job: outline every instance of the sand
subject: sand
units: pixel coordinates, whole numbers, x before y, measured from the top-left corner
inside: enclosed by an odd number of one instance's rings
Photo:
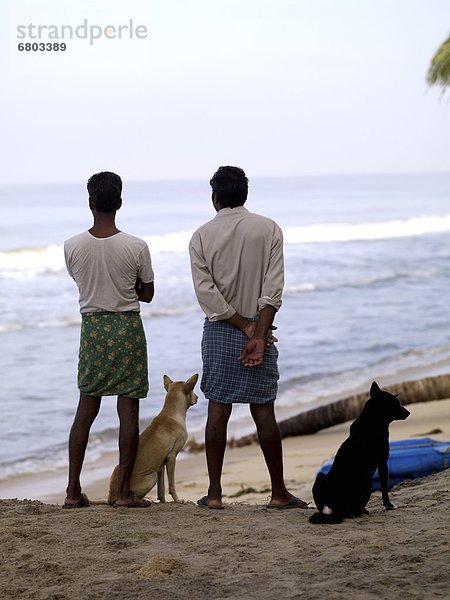
[[[379,492],[374,493],[369,504],[369,515],[334,526],[312,526],[307,519],[314,509],[278,511],[265,509],[269,479],[257,445],[227,451],[223,483],[226,507],[223,511],[200,509],[194,501],[205,493],[207,482],[204,454],[190,455],[177,463],[177,491],[185,504],[166,503],[139,510],[116,509],[100,504],[83,509],[67,511],[61,509],[64,485],[49,492],[50,478],[23,478],[14,480],[18,498],[24,498],[24,489],[31,500],[0,500],[0,598],[72,599],[126,598],[191,599],[305,598],[350,599],[422,599],[450,597],[450,585],[448,571],[449,471],[400,485],[393,490],[390,497],[399,509],[387,512],[383,509]],[[290,490],[309,501],[315,472],[322,462],[333,454],[348,432],[348,422],[313,435],[284,439],[285,473]],[[450,400],[408,406],[412,415],[407,421],[391,425],[391,439],[418,437],[438,428],[443,432],[430,437],[450,441]],[[112,470],[116,456],[110,456],[96,471],[85,476],[84,490],[91,499],[101,502],[107,494],[107,480],[99,476]],[[53,485],[59,485],[62,474],[53,479]],[[246,488],[254,488],[248,493],[236,496]]]

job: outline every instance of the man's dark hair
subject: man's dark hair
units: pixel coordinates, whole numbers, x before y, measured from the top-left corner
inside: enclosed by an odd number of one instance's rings
[[[97,211],[105,213],[112,213],[120,207],[121,201],[122,183],[121,179],[117,174],[110,172],[101,172],[91,176],[87,183],[87,187],[90,199],[94,204]]]
[[[216,172],[210,181],[213,193],[222,206],[231,208],[243,205],[247,199],[248,191],[248,179],[242,169],[238,167],[226,166],[221,166]]]

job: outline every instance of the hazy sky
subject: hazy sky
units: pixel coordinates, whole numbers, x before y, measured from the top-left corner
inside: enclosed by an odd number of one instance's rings
[[[303,175],[348,173],[450,171],[450,92],[441,99],[440,89],[428,89],[424,79],[431,56],[450,31],[450,2],[446,0],[157,0],[2,0],[0,7],[1,88],[0,111],[2,148],[0,182],[36,182],[83,181],[97,170],[115,170],[127,179],[208,178],[219,164],[238,164],[251,175]],[[66,40],[67,52],[18,52],[18,42],[17,35],[18,25],[81,25],[86,18],[89,25],[106,26],[132,23],[148,27],[147,39],[101,39],[90,45],[88,40]]]

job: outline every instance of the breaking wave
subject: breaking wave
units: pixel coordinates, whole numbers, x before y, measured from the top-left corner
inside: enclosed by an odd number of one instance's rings
[[[330,243],[360,241],[367,241],[407,237],[446,232],[450,231],[450,214],[437,216],[424,216],[410,219],[379,222],[371,222],[355,224],[342,223],[322,224],[284,228],[285,245],[297,245],[317,243]],[[0,252],[0,278],[22,279],[40,275],[50,275],[58,273],[65,269],[63,250],[62,245],[51,245],[43,248],[23,248]],[[193,231],[185,231],[145,237],[153,256],[165,253],[186,253]]]

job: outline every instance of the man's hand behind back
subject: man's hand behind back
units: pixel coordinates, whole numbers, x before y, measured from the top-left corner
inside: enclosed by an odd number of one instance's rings
[[[266,314],[267,324],[261,323],[260,320],[257,321],[243,317],[237,313],[225,321],[240,329],[249,339],[242,350],[238,360],[240,360],[244,366],[249,367],[259,366],[263,361],[265,347],[268,347],[279,340],[272,333],[277,327],[272,324],[274,314],[269,312],[272,310],[269,306],[265,311]],[[268,332],[264,335],[261,331]]]
[[[266,340],[263,338],[258,338],[252,337],[245,345],[239,358],[243,365],[247,367],[253,367],[258,366],[263,363],[264,352],[266,345]]]

